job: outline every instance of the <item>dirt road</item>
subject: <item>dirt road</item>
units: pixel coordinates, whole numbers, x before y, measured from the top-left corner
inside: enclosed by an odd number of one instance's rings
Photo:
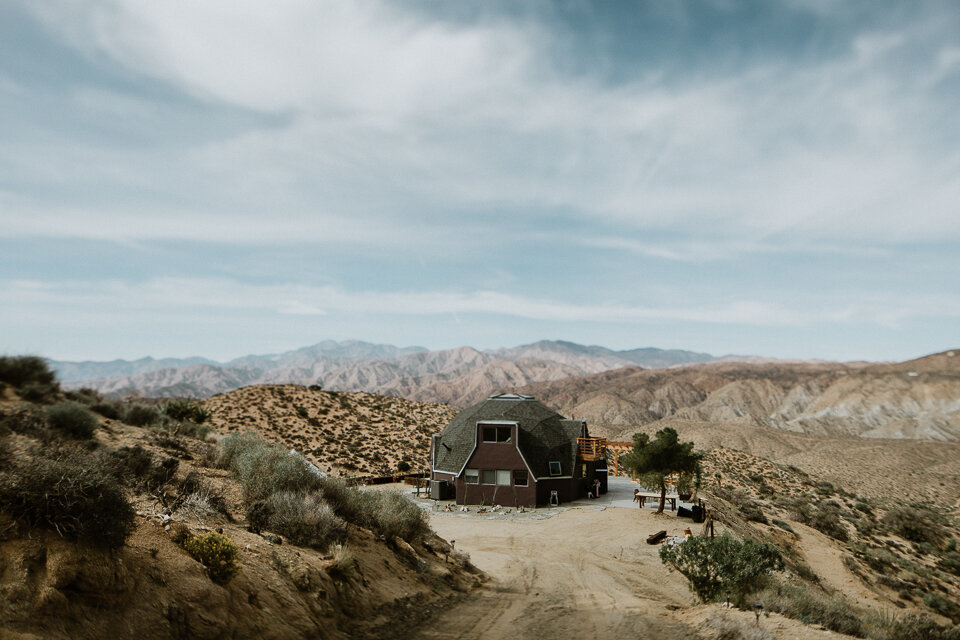
[[[683,576],[670,572],[658,561],[658,547],[645,545],[645,536],[662,528],[679,535],[690,521],[678,520],[672,515],[658,516],[638,509],[585,507],[566,511],[546,520],[495,520],[436,513],[431,524],[443,538],[456,540],[456,548],[470,552],[473,563],[493,577],[491,583],[467,598],[462,604],[433,618],[415,637],[431,640],[516,638],[560,640],[564,638],[621,639],[626,637],[673,638],[691,637],[691,627],[673,620],[670,607],[687,607],[694,602]]]

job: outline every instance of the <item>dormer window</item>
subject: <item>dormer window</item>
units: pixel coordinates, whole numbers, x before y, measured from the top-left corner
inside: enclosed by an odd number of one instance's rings
[[[551,476],[557,476],[561,475],[561,465],[559,461],[549,461],[549,471]]]
[[[512,427],[508,426],[482,426],[482,441],[485,443],[508,443],[512,441]]]

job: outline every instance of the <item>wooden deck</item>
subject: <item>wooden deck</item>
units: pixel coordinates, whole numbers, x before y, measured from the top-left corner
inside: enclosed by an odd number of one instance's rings
[[[577,454],[578,460],[589,461],[594,461],[606,458],[607,440],[604,438],[578,438],[577,443],[578,449]]]

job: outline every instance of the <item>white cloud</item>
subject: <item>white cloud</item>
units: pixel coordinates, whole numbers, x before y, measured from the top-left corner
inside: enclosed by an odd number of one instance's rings
[[[16,309],[31,310],[42,307],[102,308],[105,317],[121,311],[179,311],[211,310],[305,315],[422,316],[484,314],[554,322],[614,324],[628,324],[669,321],[766,327],[789,327],[865,323],[886,327],[895,327],[912,318],[937,316],[960,317],[960,299],[938,296],[868,298],[839,305],[827,298],[814,305],[809,300],[790,307],[779,303],[747,299],[728,301],[698,301],[689,305],[644,305],[607,302],[573,302],[485,290],[468,291],[348,291],[333,285],[255,284],[223,279],[158,278],[138,283],[122,280],[54,283],[23,280],[0,280],[0,296]]]
[[[955,240],[960,236],[960,218],[953,213],[960,196],[960,149],[937,136],[942,105],[918,76],[890,62],[927,35],[912,24],[895,33],[872,31],[851,35],[848,52],[805,65],[759,60],[715,78],[665,78],[652,72],[615,85],[588,74],[564,75],[555,58],[563,47],[543,25],[489,19],[460,24],[440,22],[389,3],[317,3],[310,1],[173,3],[106,0],[82,7],[66,2],[28,5],[48,26],[93,59],[104,58],[214,103],[282,115],[286,120],[217,139],[204,139],[147,164],[105,154],[37,158],[31,170],[54,181],[118,183],[180,194],[184,211],[119,204],[107,206],[86,225],[87,214],[51,207],[33,222],[20,221],[5,233],[64,236],[94,226],[106,235],[208,239],[216,226],[229,242],[270,242],[326,237],[317,229],[331,230],[337,240],[363,242],[363,233],[390,217],[403,229],[425,209],[445,212],[430,225],[447,235],[490,211],[539,216],[544,212],[620,226],[626,232],[660,228],[726,245],[723,255],[785,233],[807,241],[858,245]],[[424,247],[432,242],[390,232],[383,240]],[[955,65],[951,48],[936,54],[944,74]],[[90,108],[116,109],[88,93],[80,96]],[[21,148],[7,151],[27,163],[31,153]],[[672,259],[683,248],[647,254]],[[231,214],[209,213],[217,201]],[[265,225],[265,210],[282,219]]]

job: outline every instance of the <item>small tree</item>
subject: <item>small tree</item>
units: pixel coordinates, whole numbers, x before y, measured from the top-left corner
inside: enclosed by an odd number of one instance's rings
[[[634,435],[632,451],[623,458],[624,466],[636,473],[643,484],[659,487],[661,495],[657,513],[662,513],[665,505],[667,476],[674,473],[689,474],[695,477],[700,475],[700,464],[703,454],[693,451],[694,442],[680,443],[678,435],[675,429],[668,427],[657,432],[655,440],[651,440],[648,434],[640,433]]]
[[[660,560],[683,574],[689,581],[691,590],[705,603],[718,599],[724,591],[729,590],[738,604],[743,604],[747,595],[764,587],[764,579],[772,570],[781,570],[784,566],[780,551],[773,545],[748,539],[741,541],[727,533],[716,538],[693,537],[678,545],[660,547]]]

